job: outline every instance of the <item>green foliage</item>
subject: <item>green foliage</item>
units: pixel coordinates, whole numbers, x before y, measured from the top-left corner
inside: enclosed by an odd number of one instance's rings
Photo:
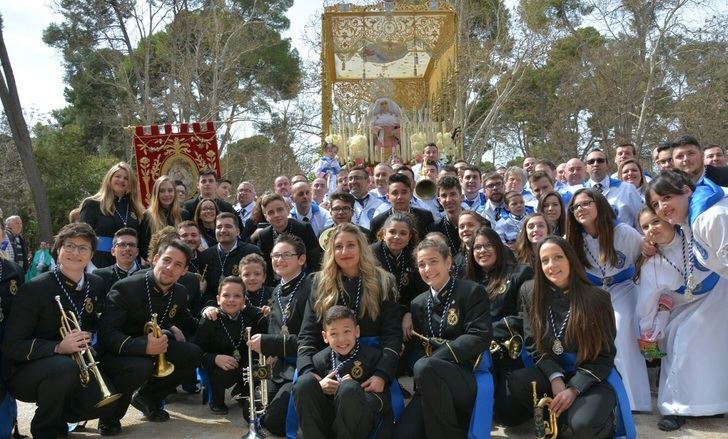
[[[68,221],[68,214],[73,208],[78,207],[82,199],[97,192],[102,178],[107,170],[118,161],[115,157],[88,154],[80,143],[83,138],[83,129],[77,125],[71,124],[63,127],[36,125],[35,130],[36,139],[34,151],[48,196],[48,201],[52,216],[53,230],[57,230]]]

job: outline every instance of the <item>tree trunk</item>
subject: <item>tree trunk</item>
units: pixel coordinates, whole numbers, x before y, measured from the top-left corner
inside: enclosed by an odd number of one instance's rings
[[[13,139],[19,154],[23,167],[34,201],[40,241],[52,242],[51,218],[45,189],[33,153],[32,144],[28,128],[23,115],[18,95],[17,88],[2,31],[2,17],[0,17],[0,98],[12,133]]]

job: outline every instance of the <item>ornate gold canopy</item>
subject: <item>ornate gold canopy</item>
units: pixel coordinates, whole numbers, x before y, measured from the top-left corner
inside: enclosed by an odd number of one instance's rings
[[[322,116],[324,133],[341,142],[347,158],[353,158],[349,145],[354,137],[366,136],[368,144],[366,162],[377,162],[370,130],[372,105],[380,98],[391,99],[401,110],[400,156],[407,161],[425,146],[420,140],[435,141],[439,138],[448,140],[458,113],[454,77],[457,73],[457,21],[453,10],[446,2],[428,1],[420,4],[387,1],[373,5],[363,6],[340,4],[325,8],[322,20]],[[450,155],[460,155],[460,150],[446,140],[444,146],[449,149]]]

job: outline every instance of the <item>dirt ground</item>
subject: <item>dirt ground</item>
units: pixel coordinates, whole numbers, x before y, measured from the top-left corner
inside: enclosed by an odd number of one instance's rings
[[[138,410],[131,407],[122,421],[122,432],[120,437],[167,439],[180,439],[185,438],[204,439],[242,438],[247,431],[247,425],[243,418],[242,407],[231,400],[227,401],[231,413],[225,416],[213,415],[207,406],[202,404],[200,395],[181,393],[169,396],[167,408],[171,416],[170,422],[162,423],[146,422]],[[636,414],[635,419],[639,438],[728,438],[728,418],[712,418],[690,419],[682,429],[669,433],[658,430],[655,425],[660,417],[656,414]],[[533,438],[531,423],[529,422],[516,428],[505,429],[496,425],[492,433],[492,437],[524,438]],[[34,412],[34,404],[19,403],[19,422],[21,433],[30,435],[30,422]],[[82,437],[99,436],[97,432],[97,421],[88,421],[87,426],[72,433],[69,437]],[[411,389],[412,383],[410,378],[401,380],[405,387]]]

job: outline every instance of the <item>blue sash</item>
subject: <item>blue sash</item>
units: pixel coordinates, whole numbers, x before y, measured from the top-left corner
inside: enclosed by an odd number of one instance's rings
[[[295,407],[293,390],[292,388],[289,398],[288,409],[286,415],[286,424],[285,422],[286,438],[289,439],[297,439],[298,425],[299,427],[299,421]],[[293,380],[294,385],[297,381],[298,377],[298,369],[296,369],[294,373]]]
[[[98,236],[97,238],[97,242],[96,251],[109,252],[111,252],[112,246],[113,248],[113,237],[103,236]]]
[[[705,212],[709,208],[726,196],[724,190],[710,179],[703,177],[696,186],[694,191],[689,200],[689,224],[692,226],[698,216]]]
[[[476,381],[476,396],[475,403],[471,417],[468,435],[468,439],[485,439],[491,437],[491,432],[494,401],[494,384],[493,377],[490,371],[492,364],[489,348],[482,353],[479,362],[473,371]]]
[[[714,272],[709,275],[698,285],[696,289],[692,294],[697,296],[710,292],[715,286],[720,279],[720,275]],[[684,294],[686,288],[684,285],[675,291],[679,294]]]
[[[628,439],[633,439],[637,437],[636,430],[630,408],[629,401],[625,388],[616,368],[613,368],[607,378],[607,383],[611,385],[615,393],[617,400],[617,408],[616,437],[625,437]],[[576,361],[577,357],[575,353],[567,352],[557,357],[559,362],[566,372],[573,372],[576,370]]]
[[[635,272],[635,266],[631,266],[613,276],[609,276],[605,278],[599,277],[590,273],[587,273],[587,277],[592,284],[598,287],[603,287],[605,279],[608,287],[625,281],[630,279],[634,276]]]

